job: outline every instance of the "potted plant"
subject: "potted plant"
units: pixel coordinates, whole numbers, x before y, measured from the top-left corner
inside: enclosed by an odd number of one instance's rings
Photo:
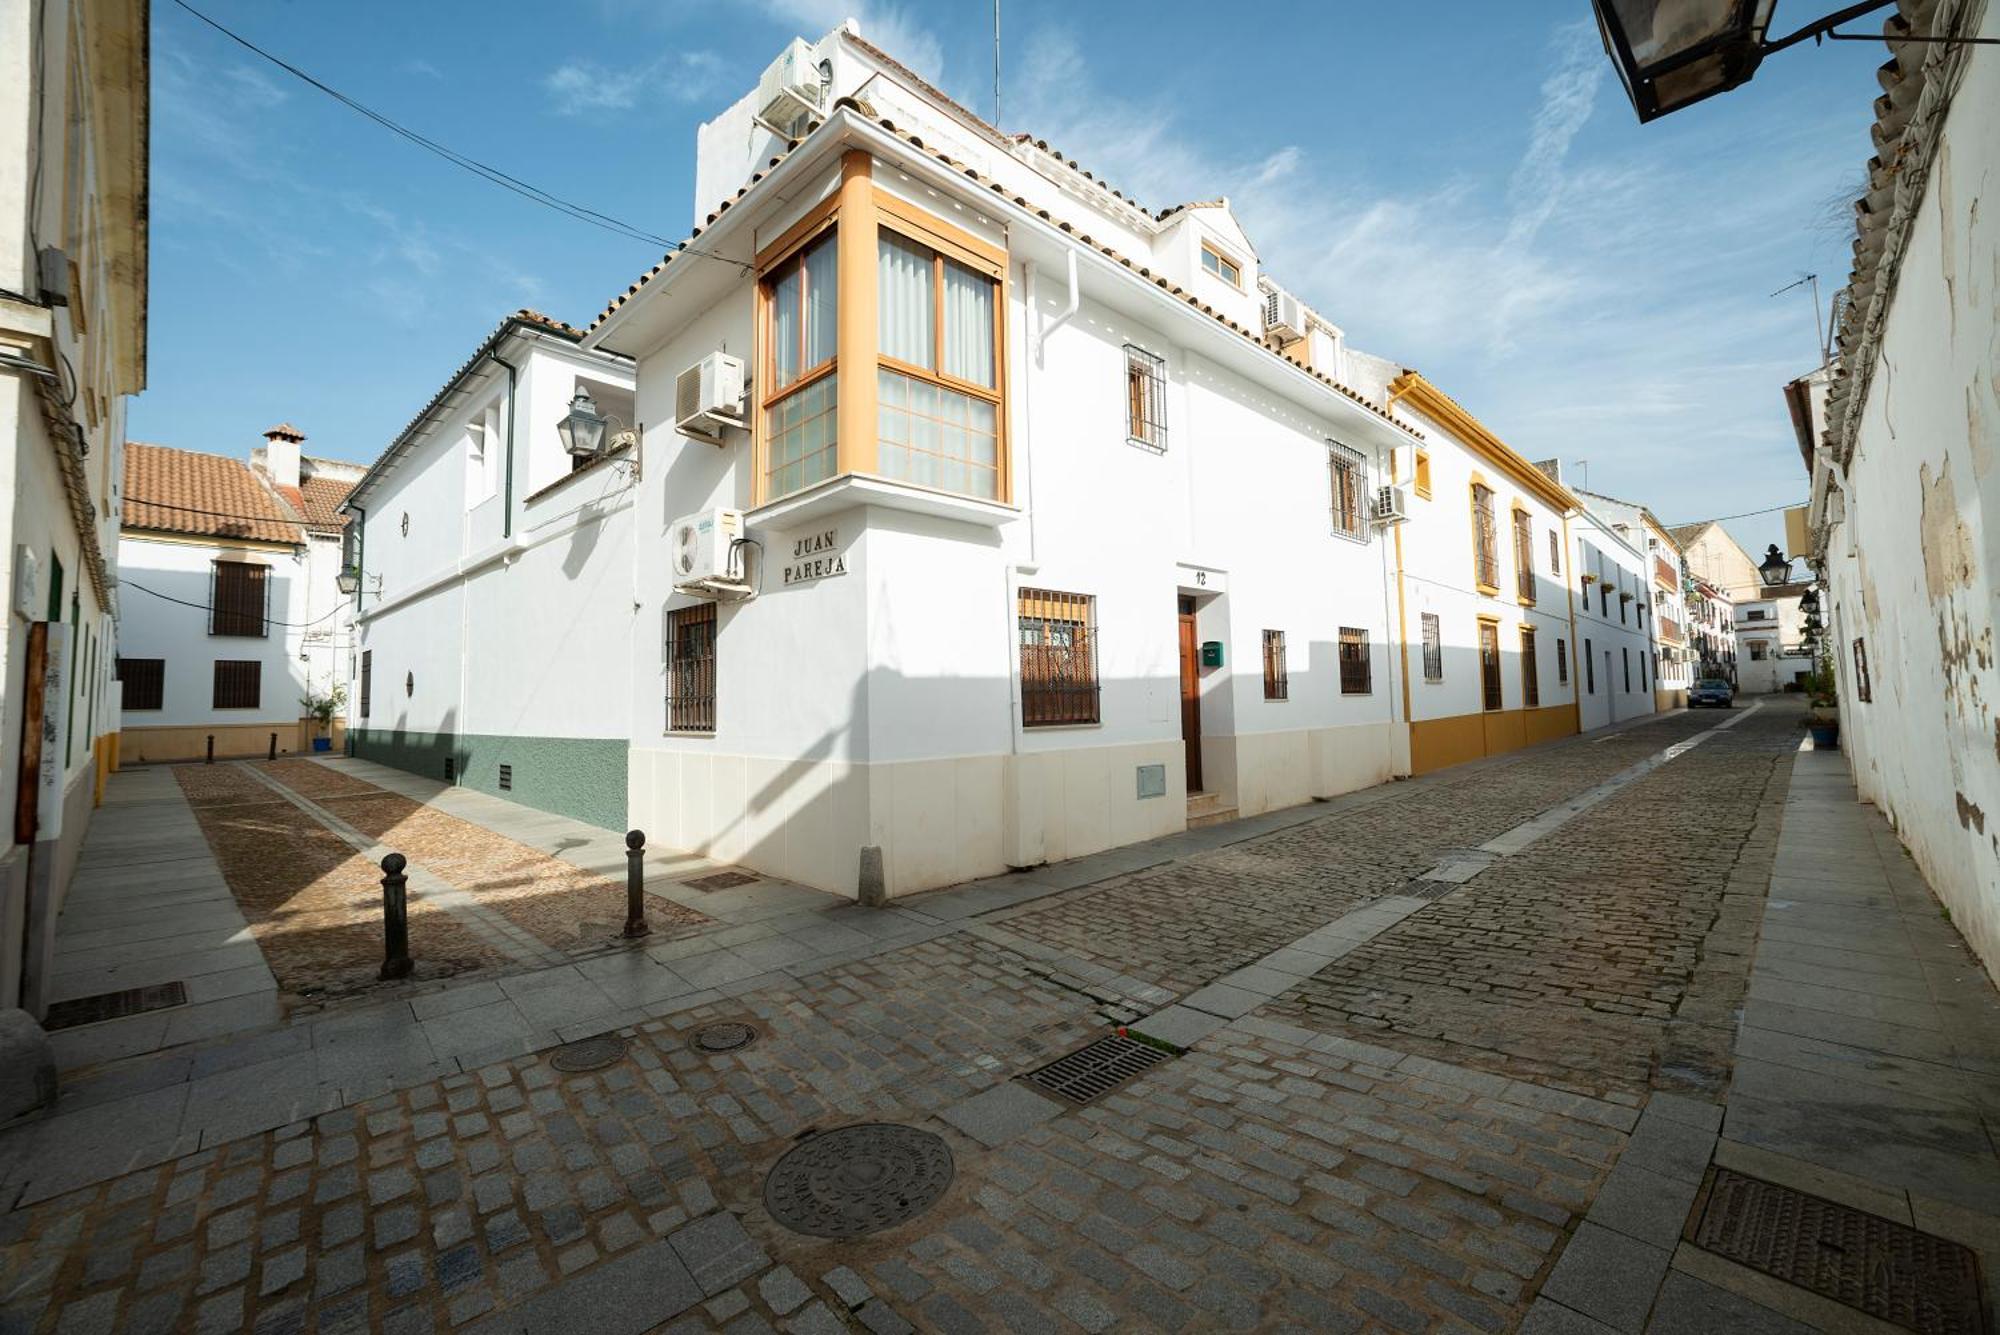
[[[333,720],[346,703],[345,686],[336,682],[324,696],[310,690],[300,701],[307,715],[315,721],[315,734],[312,739],[312,750],[317,753],[329,752],[331,748],[331,727]]]
[[[1808,729],[1814,749],[1837,749],[1839,744],[1839,705],[1830,657],[1822,657],[1819,668],[1806,678],[1805,691],[1808,696],[1808,710],[1801,724]]]

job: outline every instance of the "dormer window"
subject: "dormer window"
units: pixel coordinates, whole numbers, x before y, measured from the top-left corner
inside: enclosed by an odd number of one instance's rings
[[[1204,271],[1239,289],[1242,284],[1241,265],[1211,243],[1204,241],[1201,247],[1201,263]]]

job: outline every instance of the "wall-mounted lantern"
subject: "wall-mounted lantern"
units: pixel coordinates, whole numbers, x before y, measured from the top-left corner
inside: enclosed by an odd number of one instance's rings
[[[569,411],[556,426],[565,451],[577,458],[594,458],[602,452],[609,420],[597,411],[597,405],[586,389],[579,387],[571,401]]]

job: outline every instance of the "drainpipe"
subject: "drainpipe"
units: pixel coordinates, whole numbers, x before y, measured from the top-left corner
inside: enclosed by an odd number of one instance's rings
[[[518,368],[501,357],[494,351],[488,351],[491,360],[505,369],[508,376],[507,407],[503,502],[503,539],[511,537],[514,474],[516,398]]]
[[[1038,325],[1027,336],[1030,353],[1022,378],[1023,408],[1017,433],[1027,502],[1029,550],[1026,565],[1032,569],[1038,568],[1038,548],[1033,488],[1032,439],[1031,424],[1035,397],[1032,391],[1034,369],[1041,364],[1044,346],[1049,335],[1073,318],[1081,305],[1075,249],[1066,251],[1067,300],[1064,308],[1045,324],[1039,323],[1039,267],[1033,260],[1023,262],[1028,316]]]
[[[354,597],[356,613],[360,612],[365,585],[362,577],[365,567],[365,536],[366,514],[365,508],[350,502],[344,507],[359,515],[359,521],[355,529],[356,535],[355,558],[356,588]]]

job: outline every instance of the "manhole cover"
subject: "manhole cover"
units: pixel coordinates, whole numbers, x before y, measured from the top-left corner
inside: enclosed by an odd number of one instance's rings
[[[1088,1104],[1126,1084],[1169,1056],[1165,1050],[1125,1037],[1115,1035],[1099,1039],[1019,1078],[1035,1087],[1076,1105]]]
[[[684,882],[691,887],[705,891],[712,891],[731,888],[755,882],[758,878],[754,875],[738,871],[729,870],[714,873]]]
[[[549,1059],[550,1065],[559,1071],[572,1072],[592,1071],[609,1067],[623,1058],[628,1050],[626,1041],[614,1035],[607,1034],[585,1039],[565,1045],[555,1050]]]
[[[45,1030],[51,1031],[110,1020],[187,1004],[187,995],[183,982],[176,981],[158,985],[141,987],[52,1003],[42,1024]]]
[[[1959,1244],[1832,1201],[1718,1168],[1694,1240],[1696,1246],[1923,1335],[1951,1335],[1984,1331],[1975,1253]]]
[[[793,1231],[824,1238],[854,1238],[889,1228],[920,1215],[939,1199],[953,1180],[955,1168],[947,1143],[936,1134],[903,1125],[871,1123],[837,1129],[811,1138],[785,1154],[772,1168],[764,1184],[764,1205],[774,1220]]]
[[[749,1047],[761,1034],[752,1024],[736,1021],[721,1021],[703,1025],[694,1031],[690,1044],[697,1050],[706,1053],[722,1053]]]

